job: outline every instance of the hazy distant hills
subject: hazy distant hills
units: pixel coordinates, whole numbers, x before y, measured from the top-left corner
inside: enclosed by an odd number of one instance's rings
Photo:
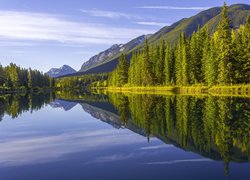
[[[52,68],[45,74],[49,75],[49,76],[54,78],[66,75],[72,74],[78,72],[71,67],[67,65],[63,65],[62,67],[58,68]]]
[[[189,18],[185,18],[169,26],[165,26],[157,32],[149,36],[148,37],[149,42],[156,44],[161,42],[163,40],[172,44],[176,42],[180,33],[185,32],[186,36],[189,36],[200,27],[208,26],[209,32],[212,33],[215,31],[221,18],[220,15],[221,7],[215,7],[201,12],[196,15]],[[141,49],[143,45],[143,41],[145,40],[146,36],[144,35],[136,38],[124,45],[114,45],[108,49],[94,56],[89,60],[83,64],[81,70],[77,73],[75,75],[95,73],[109,72],[113,70],[116,66],[118,62],[118,57],[122,52],[127,54],[127,58],[130,59],[132,51]],[[241,25],[239,24],[244,24],[247,17],[250,16],[250,5],[242,4],[236,4],[228,7],[228,15],[231,21],[231,28],[236,29]]]

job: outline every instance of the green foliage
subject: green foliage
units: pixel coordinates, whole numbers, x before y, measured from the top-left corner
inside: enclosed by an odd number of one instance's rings
[[[204,36],[206,37],[204,40],[204,46],[202,56],[202,72],[204,75],[204,81],[206,85],[211,86],[215,85],[216,81],[217,67],[217,48],[215,45],[215,38],[217,33],[216,32],[212,38],[211,38],[207,35]],[[205,32],[206,33],[208,33],[206,29]],[[205,28],[207,29],[206,26]]]
[[[232,36],[233,45],[235,57],[232,69],[235,74],[234,83],[240,82],[238,83],[250,82],[250,16],[249,16],[246,21],[246,25],[245,26],[241,25],[238,31],[233,31]]]
[[[164,68],[165,64],[164,60],[165,62],[166,49],[165,45],[166,45],[165,41],[163,41],[162,40],[160,48],[159,46],[157,46],[154,59],[155,63],[155,73],[156,83],[159,84],[163,84],[164,82]]]
[[[142,68],[141,66],[142,70],[142,78],[141,76],[142,80],[142,85],[147,85],[152,86],[154,83],[154,79],[153,66],[152,53],[150,53],[149,44],[148,45],[148,40],[146,39],[144,44],[143,59]]]
[[[62,90],[83,90],[89,87],[90,88],[91,86],[96,87],[103,87],[107,86],[107,74],[88,74],[79,76],[64,77],[56,79],[55,84],[56,88]]]
[[[165,56],[164,69],[165,85],[171,85],[174,81],[175,78],[174,73],[174,50],[167,44],[166,43],[166,47],[165,54],[166,52]]]
[[[119,62],[117,67],[118,79],[117,78],[118,82],[118,86],[122,86],[126,84],[128,81],[128,71],[129,65],[127,61],[126,56],[125,54],[122,54],[119,59]]]
[[[218,51],[218,83],[221,84],[227,84],[231,82],[232,82],[231,69],[232,64],[234,56],[233,53],[232,49],[231,32],[229,26],[230,21],[227,15],[227,8],[225,2],[223,8],[223,9],[221,14],[222,18],[221,22],[219,23],[218,30],[218,42],[217,42],[219,46]]]
[[[190,57],[188,63],[189,61],[190,67],[190,84],[200,83],[204,82],[204,74],[202,64],[204,62],[202,62],[204,47],[207,37],[208,39],[208,34],[207,29],[206,27],[202,29],[198,28],[198,31],[193,33],[192,37],[191,35],[190,46]]]
[[[119,62],[117,66],[110,76],[109,75],[108,84],[110,86],[116,86],[120,87],[123,86],[128,83],[129,77],[128,78],[128,73],[129,65],[127,61],[126,56],[125,54],[122,54],[119,59]],[[135,70],[133,69],[129,70],[131,71]],[[131,82],[131,77],[130,80]]]
[[[9,66],[3,67],[0,64],[0,92],[5,91],[15,91],[28,89],[31,90],[37,88],[53,88],[54,86],[54,79],[46,75],[39,71],[29,69],[29,70],[21,68],[15,64],[11,63]]]

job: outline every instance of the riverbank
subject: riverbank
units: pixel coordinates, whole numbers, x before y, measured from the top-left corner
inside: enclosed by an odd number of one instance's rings
[[[103,90],[113,92],[137,93],[142,93],[169,94],[182,94],[187,95],[185,94],[196,95],[205,94],[231,96],[239,96],[250,97],[250,84],[243,84],[245,85],[240,85],[220,86],[215,86],[211,87],[205,86],[184,86],[180,87],[176,86],[159,86],[131,87],[95,87],[91,89],[99,90]]]
[[[37,88],[28,89],[24,88],[16,89],[6,89],[0,88],[0,95],[3,94],[14,94],[29,93],[46,93],[50,92],[55,91],[55,88],[51,88],[47,87],[41,88],[35,87]]]

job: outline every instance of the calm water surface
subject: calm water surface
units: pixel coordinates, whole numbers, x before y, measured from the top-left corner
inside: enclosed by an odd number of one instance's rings
[[[231,97],[193,96],[141,95],[107,94],[109,95],[87,94],[58,93],[56,96],[51,94],[43,95],[0,96],[0,179],[7,180],[26,179],[52,179],[144,179],[250,179],[250,102],[248,98]]]

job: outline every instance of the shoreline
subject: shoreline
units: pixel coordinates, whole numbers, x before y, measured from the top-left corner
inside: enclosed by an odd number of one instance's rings
[[[188,95],[204,95],[225,96],[242,96],[250,98],[250,84],[245,84],[247,85],[241,85],[215,86],[211,87],[205,86],[184,86],[180,87],[176,86],[155,86],[135,87],[92,87],[92,90],[102,90],[110,92],[132,93],[143,94],[141,93],[154,94],[170,94],[175,95],[173,94]]]
[[[10,90],[4,89],[0,89],[0,95],[16,94],[21,94],[25,93],[23,94],[30,93],[46,93],[53,92],[56,90],[53,88],[35,88],[33,89],[20,89]]]

